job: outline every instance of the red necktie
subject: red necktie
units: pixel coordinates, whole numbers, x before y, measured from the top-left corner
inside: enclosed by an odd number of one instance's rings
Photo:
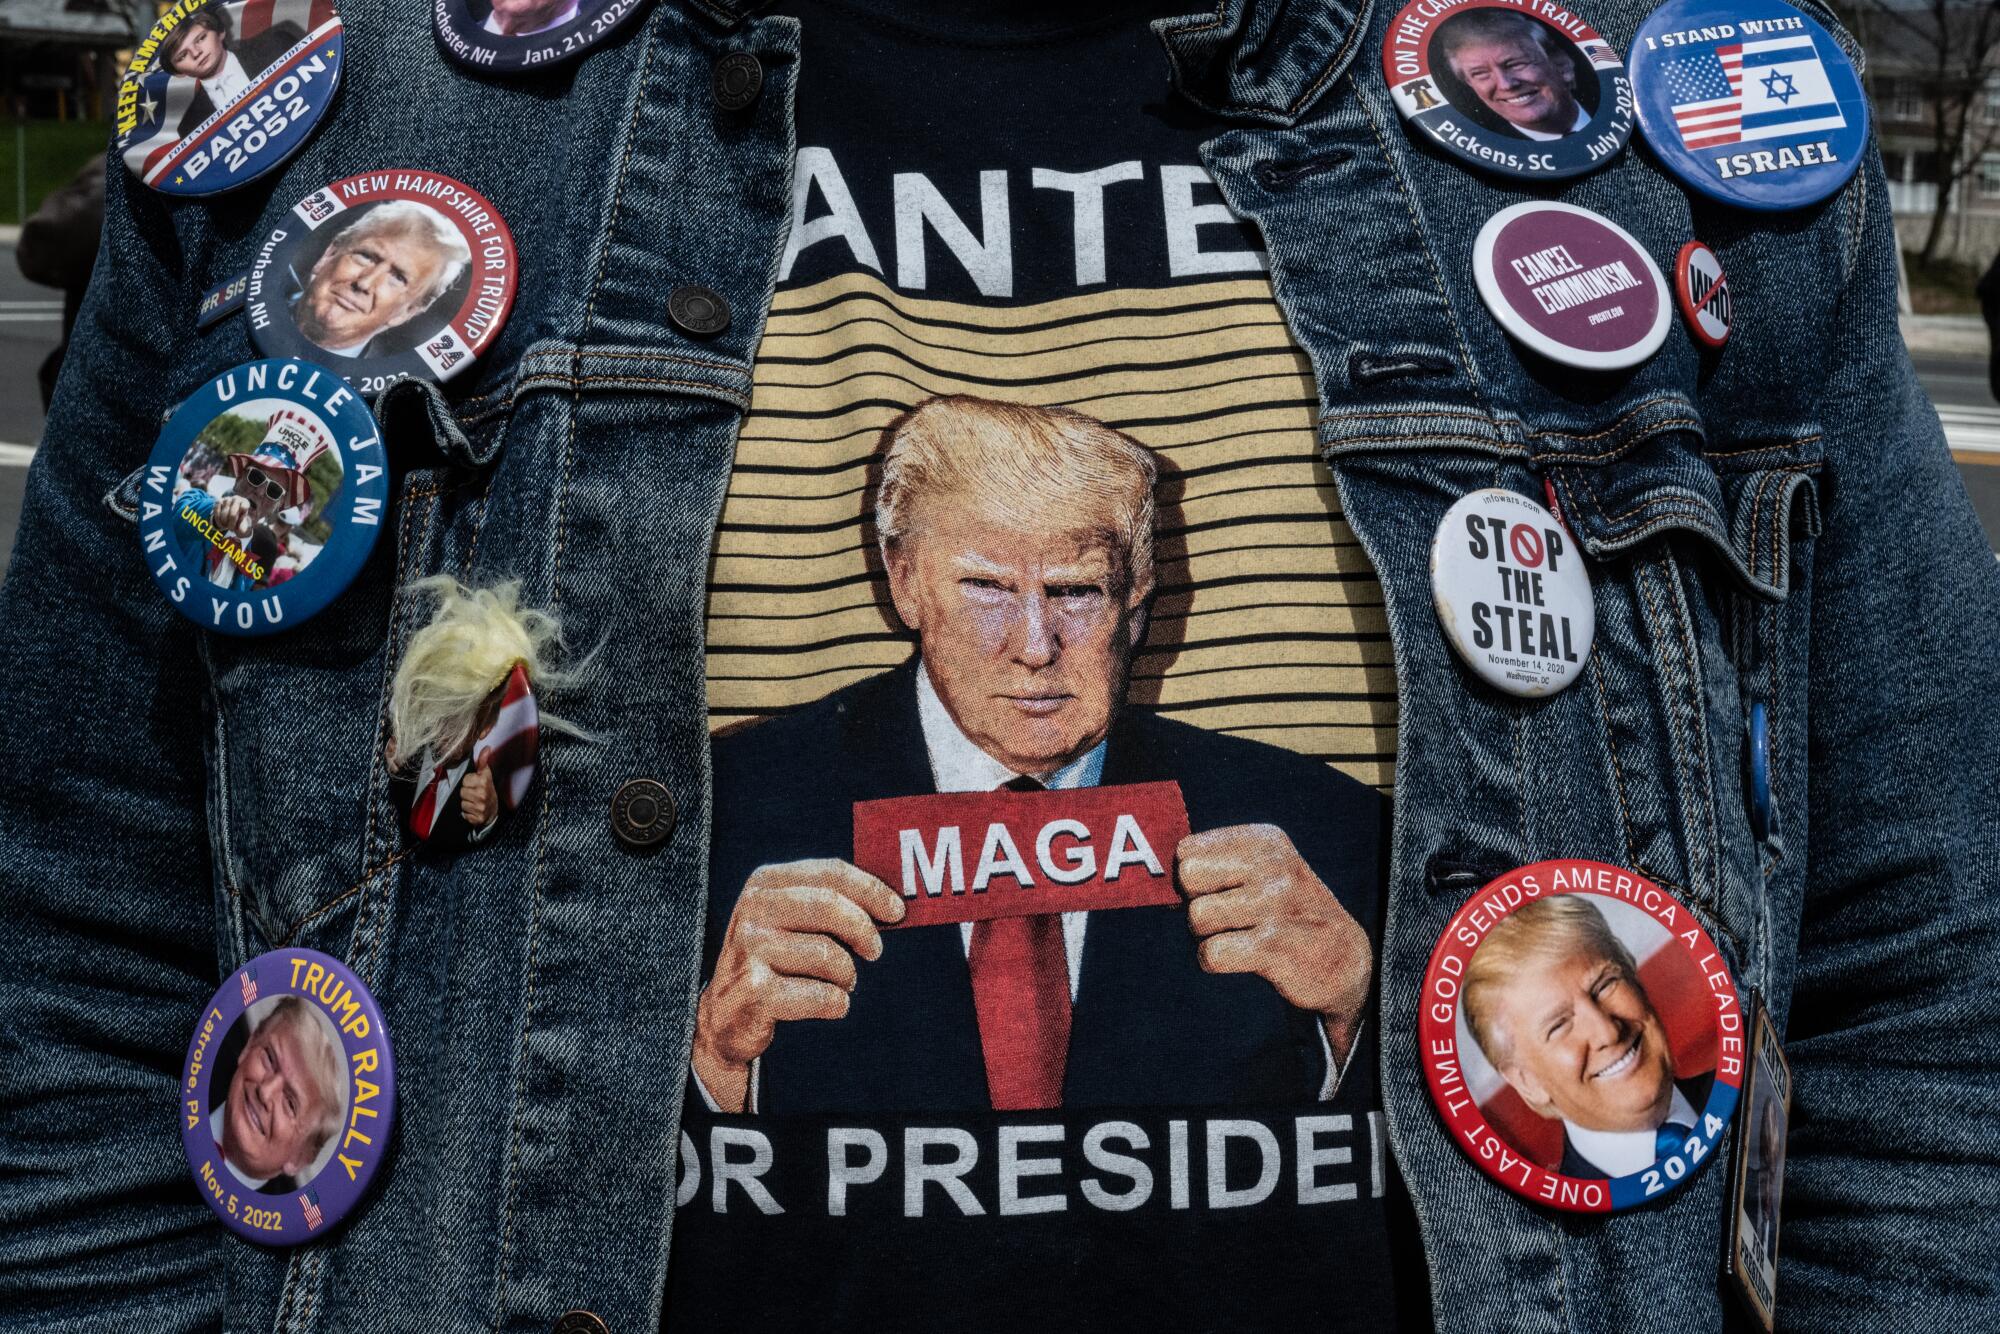
[[[1060,1107],[1071,1022],[1071,1002],[1062,921],[1059,913],[983,920],[973,924],[968,963],[992,1106],[996,1110],[1030,1110]],[[1019,792],[1043,789],[1034,779],[1015,779],[1006,786]]]
[[[428,839],[435,818],[438,792],[447,767],[440,762],[436,767],[432,778],[422,792],[411,817],[412,830],[419,839]]]

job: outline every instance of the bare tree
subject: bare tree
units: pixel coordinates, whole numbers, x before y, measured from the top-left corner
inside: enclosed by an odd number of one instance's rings
[[[1840,7],[1871,57],[1872,81],[1879,83],[1885,75],[1912,78],[1921,93],[1932,148],[1922,177],[1935,187],[1934,209],[1921,254],[1923,262],[1932,262],[1943,237],[1957,187],[1977,169],[1982,156],[2000,144],[2000,118],[1986,115],[1988,82],[2000,77],[2000,0],[1849,0]]]

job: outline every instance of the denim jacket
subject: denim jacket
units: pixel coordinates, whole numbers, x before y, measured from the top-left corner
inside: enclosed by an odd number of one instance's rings
[[[717,0],[663,0],[580,62],[508,80],[468,76],[441,58],[417,0],[349,0],[346,82],[327,124],[274,178],[204,203],[155,196],[113,164],[102,253],[36,461],[0,617],[0,1327],[44,1330],[535,1331],[582,1307],[619,1332],[657,1329],[673,1225],[677,1133],[699,970],[710,814],[703,633],[705,570],[790,211],[798,25]],[[1785,1031],[1796,1080],[1779,1310],[1797,1328],[1986,1328],[2000,1304],[2000,826],[2000,578],[1896,332],[1894,230],[1879,160],[1820,206],[1761,216],[1692,198],[1636,143],[1607,168],[1561,187],[1511,187],[1421,150],[1397,120],[1377,57],[1392,3],[1219,0],[1213,11],[1158,24],[1177,94],[1216,118],[1202,155],[1230,204],[1265,235],[1276,292],[1319,385],[1318,439],[1385,590],[1401,706],[1388,917],[1379,969],[1382,1082],[1393,1150],[1417,1207],[1439,1325],[1460,1330],[1675,1332],[1720,1326],[1725,1172],[1711,1167],[1660,1204],[1615,1216],[1554,1215],[1495,1187],[1445,1135],[1415,1059],[1419,980],[1443,923],[1491,875],[1552,855],[1640,869],[1686,902]],[[400,164],[445,171],[495,200],[520,243],[521,299],[499,343],[450,390],[403,382],[377,404],[396,469],[391,525],[355,586],[310,624],[263,640],[221,638],[183,621],[152,586],[135,532],[131,484],[167,409],[252,351],[241,319],[197,332],[193,312],[302,194],[355,171]],[[373,1192],[332,1235],[288,1252],[249,1245],[220,1228],[195,1191],[175,1130],[175,1077],[194,1019],[228,969],[277,946],[311,946],[347,960],[380,999],[397,1043],[400,1118]],[[410,853],[383,765],[388,685],[416,613],[398,589],[435,573],[523,581],[525,601],[557,611],[590,672],[545,702],[595,738],[549,742],[531,804],[479,852],[446,863]],[[1708,360],[1683,336],[1629,374],[1566,373],[1527,364],[1483,308],[1471,273],[1474,234],[1496,210],[1544,194],[1612,216],[1660,258],[1698,235],[1722,256],[1736,297],[1732,344]],[[1598,634],[1583,681],[1547,700],[1504,697],[1472,681],[1439,633],[1426,568],[1433,530],[1455,498],[1493,485],[1556,500],[1592,564]],[[612,795],[634,777],[666,785],[678,827],[648,852],[613,838]],[[1744,727],[1753,703],[1769,711],[1776,822],[1760,839],[1747,806]],[[687,283],[721,294],[733,318],[704,340],[669,321],[667,294]],[[718,106],[712,70],[728,52],[754,53],[765,82],[747,109]],[[1645,13],[1637,0],[1598,0],[1588,17],[1622,51]]]

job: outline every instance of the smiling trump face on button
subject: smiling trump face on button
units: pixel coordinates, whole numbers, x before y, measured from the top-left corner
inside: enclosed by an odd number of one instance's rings
[[[1565,895],[1536,902],[1512,914],[1488,935],[1466,970],[1465,1013],[1482,1051],[1533,1112],[1591,1131],[1612,1133],[1652,1131],[1664,1120],[1674,1090],[1674,1069],[1666,1030],[1639,977],[1633,958],[1592,904],[1579,896]]]
[[[1051,773],[1104,740],[1122,700],[1132,650],[1143,636],[1145,602],[1152,589],[1153,456],[1142,445],[1080,413],[957,396],[930,399],[889,426],[876,519],[896,613],[919,637],[924,668],[959,729],[997,761],[1020,774]]]
[[[335,235],[310,270],[293,312],[299,332],[321,349],[343,355],[368,356],[370,341],[424,313],[458,278],[470,261],[470,248],[461,234],[436,211],[417,201],[395,200],[375,207]]]

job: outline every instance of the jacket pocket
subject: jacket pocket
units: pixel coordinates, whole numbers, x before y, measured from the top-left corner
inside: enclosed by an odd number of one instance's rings
[[[1614,457],[1579,459],[1573,455],[1549,455],[1543,460],[1550,490],[1565,520],[1591,557],[1604,560],[1633,550],[1658,535],[1679,534],[1719,561],[1743,590],[1769,600],[1783,601],[1791,584],[1791,542],[1796,535],[1816,536],[1820,522],[1815,479],[1820,462],[1818,433],[1805,430],[1787,439],[1710,450],[1702,448],[1700,436],[1692,431],[1667,431],[1634,441]]]
[[[1779,706],[1761,687],[1774,656],[1787,652],[1777,627],[1798,621],[1782,610],[1799,578],[1799,552],[1819,528],[1817,435],[1808,429],[1781,439],[1707,445],[1697,428],[1638,438],[1611,458],[1551,460],[1543,473],[1564,520],[1597,566],[1599,627],[1588,683],[1603,731],[1612,796],[1633,862],[1713,914],[1739,960],[1750,957],[1763,934],[1766,847],[1756,820],[1747,745],[1752,706],[1762,703],[1769,724]]]
[[[357,906],[372,878],[395,858],[399,844],[397,821],[386,795],[384,700],[408,614],[400,591],[422,574],[456,569],[476,543],[487,473],[476,465],[497,449],[498,423],[476,432],[465,429],[433,385],[406,383],[375,405],[392,474],[392,498],[370,557],[349,587],[306,623],[259,639],[202,634],[198,649],[210,669],[209,829],[223,902],[241,905],[249,949],[308,942],[342,954],[338,909]]]

